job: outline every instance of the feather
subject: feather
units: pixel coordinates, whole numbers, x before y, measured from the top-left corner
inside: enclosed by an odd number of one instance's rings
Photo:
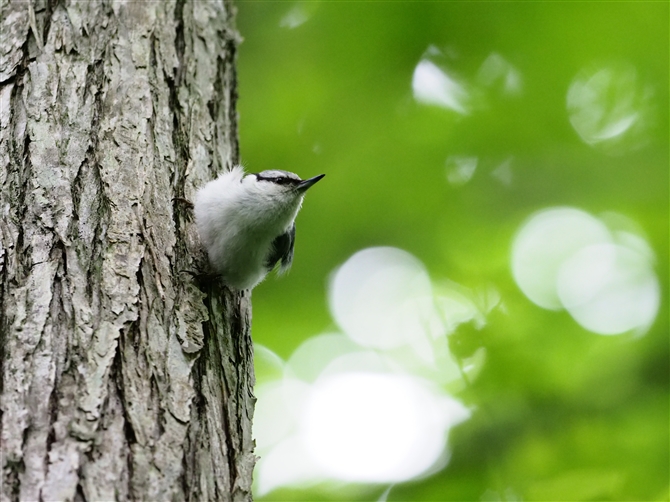
[[[265,262],[266,267],[270,270],[274,269],[277,264],[280,263],[280,273],[287,272],[291,265],[293,258],[295,238],[295,233],[296,229],[295,224],[292,224],[288,230],[277,237],[273,241],[268,255]]]

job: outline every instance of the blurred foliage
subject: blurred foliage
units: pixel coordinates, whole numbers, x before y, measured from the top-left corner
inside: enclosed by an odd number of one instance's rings
[[[244,39],[238,56],[241,157],[247,170],[285,169],[306,177],[326,172],[327,177],[310,191],[298,220],[294,270],[281,280],[271,277],[253,291],[253,338],[286,359],[303,340],[333,327],[325,292],[330,272],[357,250],[376,245],[394,246],[409,251],[425,263],[433,279],[448,278],[470,288],[493,283],[501,295],[506,312],[495,311],[482,330],[466,324],[449,344],[466,355],[483,345],[488,355],[481,375],[458,397],[475,410],[471,419],[450,432],[452,458],[446,469],[425,479],[392,487],[387,500],[668,500],[669,474],[668,223],[668,2],[264,2],[238,1],[238,27]],[[544,310],[531,303],[514,283],[509,268],[511,242],[521,222],[538,209],[556,205],[577,207],[594,214],[615,210],[639,223],[656,255],[663,300],[655,322],[646,336],[597,336],[580,327],[567,313]],[[633,66],[640,81],[649,86],[652,114],[645,116],[645,144],[608,152],[585,143],[571,126],[565,99],[572,81],[586,67],[623,63]],[[489,87],[484,94],[474,92],[472,113],[464,114],[415,102],[412,92],[412,73],[431,45],[445,67],[463,82],[473,83],[483,62],[493,53],[501,55],[521,74],[522,88],[516,95]],[[385,487],[373,493],[280,490],[267,495],[266,500],[310,500],[377,499]],[[454,154],[478,157],[477,169],[466,184],[449,184],[445,161]],[[495,176],[495,168],[509,161],[506,183]]]

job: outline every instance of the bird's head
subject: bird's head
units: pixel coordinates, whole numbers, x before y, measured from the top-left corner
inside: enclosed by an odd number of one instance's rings
[[[312,186],[325,176],[325,173],[305,180],[293,173],[281,170],[267,170],[259,173],[250,174],[244,178],[243,183],[248,184],[249,189],[253,192],[255,196],[267,200],[268,203],[276,204],[279,206],[290,206],[297,203],[299,205],[306,191]]]

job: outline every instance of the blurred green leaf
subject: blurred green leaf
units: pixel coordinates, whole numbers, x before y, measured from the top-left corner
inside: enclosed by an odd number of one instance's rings
[[[253,291],[253,338],[286,360],[309,337],[338,330],[328,310],[327,289],[329,274],[353,253],[369,246],[394,246],[410,252],[424,263],[434,281],[452,280],[470,289],[491,283],[502,299],[481,330],[469,322],[448,336],[450,351],[461,359],[485,349],[483,369],[460,396],[474,409],[472,418],[450,432],[451,459],[447,468],[425,479],[393,486],[387,500],[667,500],[670,473],[669,446],[668,248],[669,238],[668,70],[669,52],[668,2],[268,2],[238,1],[238,26],[244,38],[239,55],[240,133],[242,160],[249,170],[286,169],[307,177],[326,172],[327,176],[307,197],[297,222],[296,256],[289,276],[268,279]],[[661,284],[661,307],[646,335],[598,336],[579,326],[567,312],[543,310],[521,293],[510,272],[510,246],[521,224],[536,210],[553,206],[572,206],[594,215],[612,211],[625,216],[640,229],[656,257],[655,272]],[[633,75],[623,87],[601,85],[620,101],[633,89],[631,106],[644,105],[633,140],[622,136],[614,149],[587,144],[572,125],[568,94],[574,82],[587,82],[594,68],[628,68],[613,74]],[[433,62],[468,92],[468,114],[416,102],[412,89],[412,75],[423,57]],[[387,487],[343,487],[336,485],[302,490],[280,489],[263,500],[375,500]],[[505,85],[504,68],[513,69],[517,87]],[[609,112],[622,120],[632,119],[625,106]],[[457,160],[476,159],[460,171]],[[277,367],[269,365],[262,374],[274,374]]]

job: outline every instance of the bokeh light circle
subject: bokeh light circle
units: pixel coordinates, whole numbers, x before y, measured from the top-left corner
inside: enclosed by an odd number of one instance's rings
[[[577,209],[566,207],[561,207],[543,210],[531,216],[523,225],[514,240],[512,251],[512,273],[517,284],[530,300],[544,308],[557,310],[563,308],[556,290],[556,281],[559,269],[563,262],[575,252],[587,245],[610,242],[611,238],[609,230],[602,222],[585,212]]]
[[[422,263],[409,253],[395,248],[379,247],[366,249],[355,254],[344,263],[333,275],[329,291],[330,309],[335,320],[345,334],[361,346],[382,349],[389,349],[412,343],[419,337],[428,335],[433,337],[444,333],[444,324],[434,305],[431,281]]]
[[[514,239],[511,262],[513,276],[519,287],[530,300],[542,307],[556,310],[564,308],[585,329],[601,335],[611,335],[634,331],[644,333],[655,319],[660,303],[660,285],[653,268],[654,253],[643,238],[628,231],[612,230],[601,220],[583,211],[572,208],[550,208],[532,215],[524,224]],[[604,217],[613,222],[625,222],[627,227],[631,227],[626,218],[610,213]]]
[[[628,331],[648,327],[655,317],[658,310],[660,298],[660,286],[646,256],[625,246],[614,244],[600,244],[585,247],[576,253],[564,263],[559,272],[557,286],[559,296],[564,306],[580,325],[593,332],[604,335],[619,334]]]
[[[357,372],[329,376],[316,383],[306,404],[302,436],[306,449],[323,471],[338,479],[355,482],[398,482],[416,477],[431,467],[443,454],[446,436],[450,426],[467,418],[470,413],[459,403],[435,392],[419,379],[406,375]]]
[[[647,134],[652,115],[651,98],[653,93],[649,87],[641,83],[635,68],[627,63],[618,62],[581,70],[571,84],[567,93],[566,104],[571,125],[586,144],[593,146],[603,147],[607,153],[617,154],[643,146],[648,141]]]

